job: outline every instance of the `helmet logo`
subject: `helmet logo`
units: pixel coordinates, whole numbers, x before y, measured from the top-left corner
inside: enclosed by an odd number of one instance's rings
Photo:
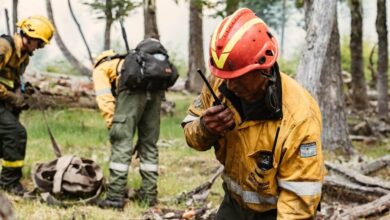
[[[25,25],[28,30],[28,31],[33,32],[36,30],[32,28],[31,25],[32,24],[27,24]]]
[[[252,26],[260,23],[264,23],[260,18],[256,17],[248,21],[242,26],[234,33],[233,37],[228,40],[220,56],[217,55],[216,48],[217,42],[217,37],[219,38],[226,33],[220,32],[218,32],[219,28],[219,27],[216,29],[212,37],[211,48],[211,54],[215,64],[217,68],[222,69],[224,69],[223,68],[230,53],[233,49],[236,44],[242,37]],[[226,30],[225,26],[230,24],[226,24],[229,22],[226,22],[222,28],[222,30]]]

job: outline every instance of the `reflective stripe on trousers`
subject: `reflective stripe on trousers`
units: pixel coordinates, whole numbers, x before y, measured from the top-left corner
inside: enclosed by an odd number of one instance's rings
[[[140,166],[140,170],[154,172],[158,172],[158,166],[157,164],[153,164],[141,163]]]
[[[2,166],[5,167],[13,167],[11,168],[23,167],[24,165],[24,161],[22,160],[13,161],[9,161],[3,160],[2,162]]]
[[[110,162],[109,167],[111,169],[119,171],[126,172],[128,171],[129,165],[127,164],[118,163],[114,162]]]
[[[236,194],[241,197],[241,198],[245,203],[260,204],[269,203],[267,204],[275,205],[277,202],[277,197],[267,197],[263,196],[256,192],[243,190],[241,186],[240,185],[225,174],[222,177],[227,186],[228,190]]]

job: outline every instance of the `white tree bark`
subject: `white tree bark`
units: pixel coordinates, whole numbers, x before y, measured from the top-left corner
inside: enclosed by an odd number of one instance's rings
[[[323,123],[322,143],[324,148],[332,150],[337,148],[341,148],[347,153],[353,153],[351,141],[350,142],[346,122],[344,96],[342,89],[341,62],[339,36],[337,25],[337,0],[320,0],[312,1],[306,0],[306,14],[307,30],[306,43],[297,72],[297,79],[315,98],[318,102],[322,113]]]
[[[309,5],[307,8],[306,14],[311,17],[305,22],[309,22],[305,25],[307,26],[306,42],[297,72],[297,80],[307,89],[308,89],[317,100],[318,86],[322,70],[324,67],[325,60],[334,21],[335,17],[337,2],[336,0],[316,0],[311,3],[311,8]]]

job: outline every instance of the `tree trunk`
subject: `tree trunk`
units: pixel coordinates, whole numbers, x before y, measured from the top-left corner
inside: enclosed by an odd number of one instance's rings
[[[352,80],[351,84],[352,90],[352,98],[354,107],[359,110],[365,110],[368,106],[368,101],[366,83],[364,74],[363,59],[363,28],[362,9],[361,0],[350,0],[351,22],[350,48],[351,58],[351,68]]]
[[[281,32],[280,55],[282,58],[284,54],[284,48],[285,34],[286,18],[286,8],[287,0],[283,0],[282,7],[282,17]]]
[[[18,0],[13,0],[13,6],[12,4],[13,10],[13,15],[12,13],[13,18],[12,23],[13,21],[13,29],[14,33],[17,32],[17,28],[16,24],[18,21],[18,14],[17,10],[18,6]]]
[[[72,1],[68,0],[68,6],[72,17],[77,26],[84,43],[86,47],[87,51],[91,64],[92,66],[94,63],[94,61],[92,57],[91,51],[86,40],[80,25],[74,13],[72,7],[71,2]]]
[[[378,118],[382,120],[388,120],[388,78],[387,74],[388,68],[388,45],[386,17],[386,0],[377,0],[377,12],[376,27],[378,35],[378,78],[377,82],[378,98]]]
[[[55,24],[52,7],[51,2],[50,0],[46,0],[46,5],[47,13],[49,18],[53,24],[56,30],[54,34],[55,39],[61,51],[70,64],[76,68],[82,75],[87,75],[88,77],[91,73],[91,70],[86,67],[75,58],[68,49],[65,45],[58,31],[58,29]]]
[[[159,40],[160,38],[158,29],[157,25],[156,14],[156,1],[154,0],[143,0],[144,14],[144,28],[145,34],[144,38],[150,38],[148,37],[154,38]]]
[[[323,125],[322,142],[324,149],[332,150],[340,147],[347,152],[351,152],[352,146],[348,133],[344,108],[344,100],[342,90],[342,77],[340,59],[340,50],[339,35],[337,25],[337,0],[318,0],[316,1],[305,1],[305,8],[309,17],[307,20],[307,28],[306,43],[297,72],[297,79],[315,98],[318,102],[322,113],[323,121]]]
[[[113,22],[112,11],[112,0],[106,0],[106,5],[105,12],[106,20],[104,36],[104,50],[109,50],[111,46],[110,44],[111,40],[110,36],[111,34],[111,27]]]
[[[370,71],[371,75],[371,79],[370,84],[369,83],[370,88],[374,89],[376,87],[377,83],[378,73],[377,75],[377,70],[375,69],[373,55],[374,57],[375,50],[377,46],[377,44],[375,44],[372,48],[370,52],[369,58],[369,62],[368,67]],[[377,99],[377,97],[374,98]]]
[[[203,26],[202,1],[198,0],[191,0],[189,7],[190,12],[189,29],[190,33],[189,34],[189,47],[188,68],[188,72],[187,74],[188,78],[186,82],[186,89],[192,92],[200,92],[203,84],[203,82],[197,71],[198,68],[205,72],[205,66],[203,48]]]
[[[8,11],[5,7],[4,12],[5,10],[5,18],[6,26],[7,34],[10,35],[11,35],[11,32],[9,22],[9,18]]]
[[[227,0],[226,3],[226,14],[227,16],[233,14],[238,8],[238,7],[240,0]]]
[[[128,43],[126,30],[124,26],[124,19],[122,18],[118,21],[120,21],[120,25],[121,29],[122,37],[123,38],[127,53],[130,51],[129,43]]]

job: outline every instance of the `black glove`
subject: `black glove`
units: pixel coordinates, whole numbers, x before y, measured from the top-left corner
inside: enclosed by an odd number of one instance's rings
[[[24,86],[24,93],[28,95],[33,95],[37,89],[39,92],[39,87],[33,86],[30,82],[26,82]]]

